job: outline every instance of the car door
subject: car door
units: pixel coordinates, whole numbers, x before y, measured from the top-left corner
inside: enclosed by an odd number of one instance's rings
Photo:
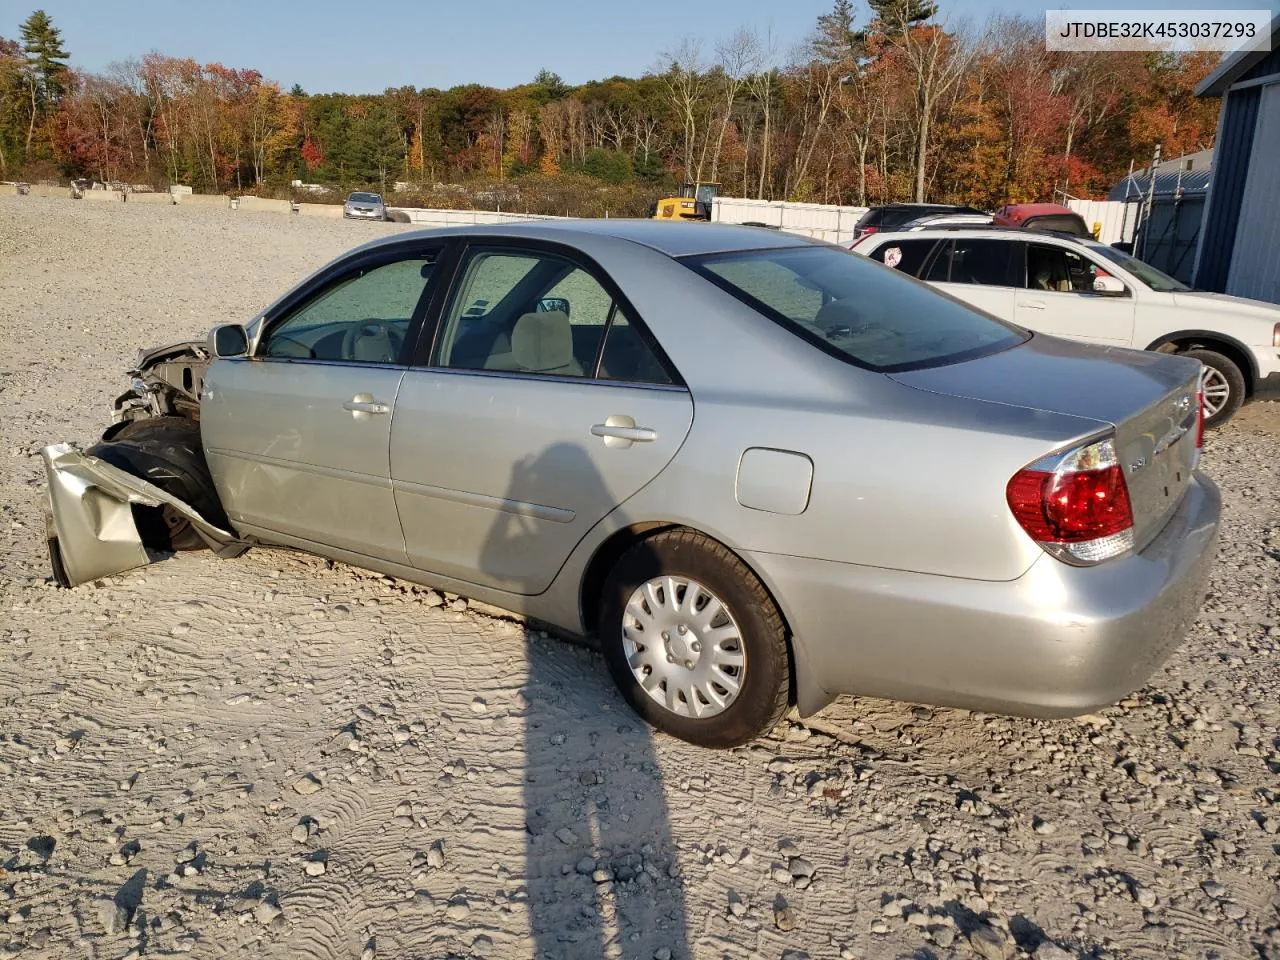
[[[1112,292],[1095,289],[1095,283],[1100,276],[1108,275],[1104,267],[1080,251],[1063,245],[1043,242],[1027,242],[1026,247],[1025,271],[1021,288],[1016,292],[1015,322],[1030,329],[1080,341],[1128,346],[1132,343],[1135,309],[1135,300],[1127,285],[1120,291]]]
[[[596,267],[558,246],[492,246],[478,242],[467,249],[430,353],[402,381],[391,438],[391,475],[410,562],[425,571],[526,595],[545,591],[577,543],[592,526],[655,477],[677,453],[694,417],[691,397],[620,291]]]
[[[1015,297],[1021,259],[1020,242],[1006,239],[958,237],[945,243],[932,259],[923,277],[934,286],[1003,320],[1015,321]]]
[[[289,299],[265,322],[252,356],[213,362],[205,380],[201,408],[202,434],[210,469],[229,518],[240,528],[268,539],[291,538],[403,563],[407,558],[390,479],[390,435],[397,395],[424,312],[431,297],[440,245],[417,245],[359,255]]]

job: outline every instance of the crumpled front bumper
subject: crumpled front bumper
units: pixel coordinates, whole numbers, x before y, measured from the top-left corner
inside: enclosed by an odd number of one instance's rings
[[[48,541],[55,577],[62,585],[70,587],[141,566],[166,556],[146,549],[135,523],[132,506],[160,507],[166,505],[180,512],[219,557],[230,558],[241,554],[250,546],[234,534],[207,522],[194,509],[158,487],[86,453],[70,442],[46,446],[40,451],[45,465],[49,494]]]

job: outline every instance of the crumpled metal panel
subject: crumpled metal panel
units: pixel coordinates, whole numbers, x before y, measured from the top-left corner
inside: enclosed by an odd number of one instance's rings
[[[132,504],[150,507],[168,505],[182,513],[218,556],[228,558],[241,554],[250,546],[229,532],[209,523],[189,506],[150,483],[83,452],[73,443],[58,443],[44,447],[41,452],[46,471],[53,528],[67,586],[74,586],[150,563],[165,555],[152,553],[143,544],[133,519]]]

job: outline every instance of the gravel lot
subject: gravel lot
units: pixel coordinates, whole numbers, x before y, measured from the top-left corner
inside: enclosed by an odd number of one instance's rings
[[[0,197],[0,501],[7,541],[0,563],[0,950],[26,957],[224,956],[373,958],[500,957],[768,958],[835,957],[1280,957],[1280,669],[1280,404],[1254,406],[1208,442],[1207,466],[1224,490],[1227,521],[1209,598],[1188,642],[1146,688],[1117,706],[1081,720],[1040,722],[850,698],[745,749],[715,754],[648,733],[614,693],[598,655],[468,608],[466,601],[296,553],[259,548],[232,562],[193,553],[69,592],[49,585],[41,533],[42,473],[36,451],[49,441],[94,441],[136,348],[203,334],[214,322],[247,317],[308,271],[366,237],[408,228],[252,213]]]

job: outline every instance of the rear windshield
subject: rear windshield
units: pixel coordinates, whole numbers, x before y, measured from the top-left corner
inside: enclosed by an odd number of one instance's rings
[[[1062,215],[1049,215],[1033,217],[1024,222],[1025,227],[1032,230],[1062,232],[1084,237],[1091,237],[1092,235],[1083,221],[1078,215],[1060,214]]]
[[[1025,341],[1029,334],[936,291],[922,283],[861,256],[833,247],[752,251],[687,258],[682,262],[748,305],[828,353],[863,367],[887,373],[957,362],[1005,349]]]
[[[905,224],[923,216],[958,212],[956,207],[942,206],[914,205],[915,206],[893,207],[883,208],[879,211],[872,211],[879,214],[879,219],[870,221],[870,225],[877,225],[882,229],[887,229]]]

